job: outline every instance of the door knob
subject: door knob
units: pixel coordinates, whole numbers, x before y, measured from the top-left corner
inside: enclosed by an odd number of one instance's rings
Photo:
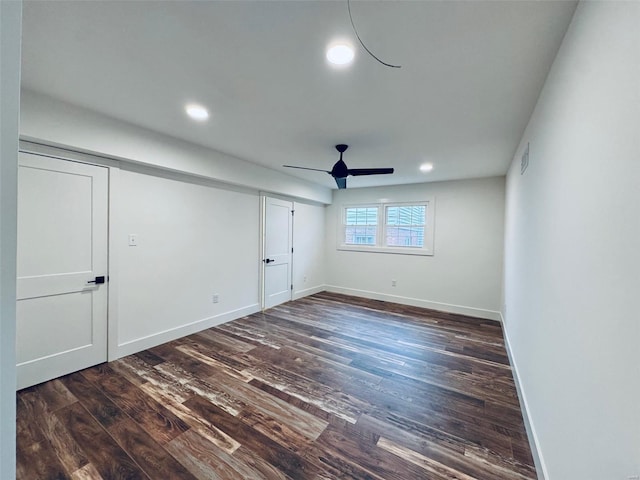
[[[267,259],[269,258],[262,260],[267,264],[272,263],[270,262],[275,262],[275,260],[273,259]]]
[[[97,284],[104,284],[105,282],[105,276],[96,276],[94,280],[90,281],[86,282],[88,283]]]

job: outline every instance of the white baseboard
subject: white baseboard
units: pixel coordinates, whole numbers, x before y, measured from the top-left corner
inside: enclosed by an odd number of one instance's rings
[[[530,415],[527,399],[520,378],[516,362],[512,352],[507,331],[503,326],[503,333],[506,349],[510,363],[512,367],[513,375],[521,407],[527,435],[538,477],[538,480],[546,480],[549,478],[545,462],[541,450],[538,437]]]
[[[325,290],[330,292],[356,296],[361,297],[407,305],[437,310],[452,313],[492,320],[501,322],[501,317],[500,312],[477,308],[443,303],[408,297],[380,293],[376,292],[347,288],[330,285],[326,285]]]
[[[294,300],[295,300],[311,295],[322,292],[326,290],[326,286],[324,285],[321,285],[313,287],[302,290],[294,291],[292,298]]]
[[[122,343],[117,346],[115,353],[115,357],[108,359],[111,361],[179,338],[240,318],[260,311],[260,307],[258,303],[203,319],[160,332],[144,337]]]

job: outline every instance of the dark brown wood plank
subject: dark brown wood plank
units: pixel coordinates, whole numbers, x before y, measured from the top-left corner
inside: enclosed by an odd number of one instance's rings
[[[269,463],[277,468],[295,480],[312,479],[318,472],[317,468],[300,456],[282,446],[270,438],[254,429],[237,418],[230,415],[226,412],[199,396],[195,396],[184,404],[197,412],[212,423]]]
[[[58,460],[62,465],[67,473],[72,473],[88,464],[89,462],[83,451],[73,438],[68,430],[62,425],[57,416],[53,414],[52,407],[60,411],[60,404],[49,395],[47,389],[37,389],[36,391],[23,395],[21,399],[27,409],[27,411],[41,419],[39,426],[51,447],[55,453]],[[62,390],[57,385],[57,392]],[[45,445],[44,441],[41,446]]]
[[[176,347],[185,343],[185,339],[180,339],[180,340],[161,345],[148,350],[166,361],[180,366],[180,368],[194,375],[201,377],[206,377],[215,373],[215,368],[207,364],[201,362],[197,359],[182,352],[176,349]]]
[[[165,362],[160,363],[153,367],[145,362],[135,355],[125,357],[109,364],[112,369],[132,383],[142,389],[143,387],[156,389],[165,398],[177,403],[181,403],[190,397],[192,393],[189,388],[182,384],[180,380],[162,373],[159,369]],[[164,401],[159,403],[164,404]]]
[[[66,480],[68,476],[64,468],[58,459],[52,447],[47,441],[36,443],[27,447],[18,449],[17,454],[17,458],[16,479],[21,480],[46,479],[49,480]]]
[[[146,430],[159,443],[164,444],[189,429],[188,425],[172,413],[164,406],[148,396],[139,388],[118,374],[106,364],[82,371],[84,376],[101,388],[114,404]]]
[[[221,450],[213,448],[207,440],[193,431],[189,431],[172,440],[166,447],[177,457],[181,458],[185,465],[196,477],[206,479],[214,478],[233,479],[260,479],[265,478],[277,480],[287,480],[286,474],[253,453],[242,450],[236,451],[233,455]]]
[[[73,437],[77,444],[82,445],[85,452],[91,463],[104,479],[148,480],[149,478],[131,458],[115,441],[91,416],[78,402],[58,411],[55,414],[65,426]]]
[[[197,478],[193,475],[131,419],[125,419],[110,426],[108,430],[111,435],[118,443],[141,468],[151,478],[159,478],[163,477],[169,479],[195,480]]]
[[[73,374],[65,376],[60,379],[69,390],[80,399],[80,402],[103,427],[107,428],[113,423],[122,420],[125,416],[123,412],[99,389],[88,381],[86,379],[80,371]]]
[[[21,395],[17,397],[16,408],[16,416],[17,450],[19,451],[23,448],[27,448],[44,440],[45,438],[39,426],[39,421],[41,418],[39,412],[34,412],[30,404],[24,404],[24,398],[29,392],[24,391]]]
[[[71,476],[71,480],[104,480],[103,478],[93,465],[94,464],[88,464],[80,469],[75,471]]]
[[[42,399],[47,406],[48,411],[54,412],[63,407],[71,404],[77,401],[76,397],[75,397],[58,378],[49,382],[46,382],[35,387],[35,390],[40,398]]]
[[[391,451],[398,451],[397,447],[401,447],[405,450],[409,450],[433,461],[437,464],[477,478],[491,478],[507,480],[513,478],[530,478],[534,473],[528,465],[493,452],[470,441],[447,432],[415,424],[411,425],[409,420],[397,418],[394,424],[368,416],[364,416],[359,420],[358,425],[380,435],[386,445],[396,443],[396,449]]]
[[[250,383],[250,384],[280,399],[325,421],[329,424],[333,424],[341,427],[348,423],[355,423],[355,420],[350,422],[331,412],[331,409],[326,407],[322,408],[313,404],[309,403],[298,397],[289,394],[270,385],[264,383],[254,378]]]
[[[282,431],[286,429],[287,433],[280,436],[291,437],[298,436],[300,441],[315,440],[323,431],[327,423],[309,413],[283,401],[254,386],[228,376],[222,372],[210,378],[210,383],[225,391],[230,395],[240,399],[246,404],[240,416],[246,419],[248,423],[260,424],[267,421],[273,427],[275,422],[278,426],[275,430]],[[264,424],[265,430],[270,431],[274,429]]]
[[[307,403],[312,404],[328,413],[352,423],[356,422],[361,413],[370,409],[371,405],[366,402],[346,393],[343,389],[334,388],[314,381],[282,368],[271,365],[268,361],[257,366],[247,369],[255,380],[292,395]]]
[[[240,340],[235,339],[225,335],[219,335],[214,329],[208,329],[193,335],[192,339],[201,342],[207,342],[210,347],[217,352],[222,353],[230,353],[245,352],[254,348],[254,345]]]
[[[276,351],[268,348],[257,348],[248,353],[262,362],[266,362],[309,379],[317,383],[339,389],[344,385],[356,381],[373,384],[377,384],[383,379],[379,376],[361,369],[308,354],[299,350],[284,347]]]
[[[214,445],[227,452],[232,453],[239,448],[240,444],[200,416],[192,414],[194,413],[182,404],[194,395],[193,391],[173,378],[165,375],[153,368],[140,367],[142,362],[137,356],[130,356],[113,363],[112,368],[137,384],[141,390],[151,398],[162,405],[196,431]],[[138,375],[137,380],[131,380]]]
[[[371,475],[387,480],[404,480],[408,478],[421,478],[426,476],[426,472],[421,468],[377,446],[379,436],[356,426],[348,425],[342,429],[330,425],[318,440],[317,445],[327,451],[347,462],[355,464]],[[433,476],[434,479],[445,479],[445,476]]]

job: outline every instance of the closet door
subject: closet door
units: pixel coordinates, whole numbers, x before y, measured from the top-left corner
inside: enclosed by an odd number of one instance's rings
[[[18,214],[16,348],[18,388],[23,388],[106,361],[107,357],[107,306],[108,168],[26,153],[19,155],[18,184]]]
[[[264,197],[264,230],[263,253],[264,272],[263,279],[263,295],[264,301],[263,308],[269,308],[292,299],[292,253],[293,203],[275,198]]]

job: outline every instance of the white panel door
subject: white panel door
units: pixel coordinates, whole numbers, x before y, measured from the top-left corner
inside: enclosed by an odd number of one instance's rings
[[[106,361],[107,357],[107,283],[99,283],[107,278],[108,172],[106,168],[20,152],[18,176],[18,219],[16,345],[18,389],[32,385]]]
[[[263,286],[264,292],[264,308],[269,308],[287,301],[291,300],[292,290],[292,218],[293,202],[265,197],[263,258],[264,266]]]

